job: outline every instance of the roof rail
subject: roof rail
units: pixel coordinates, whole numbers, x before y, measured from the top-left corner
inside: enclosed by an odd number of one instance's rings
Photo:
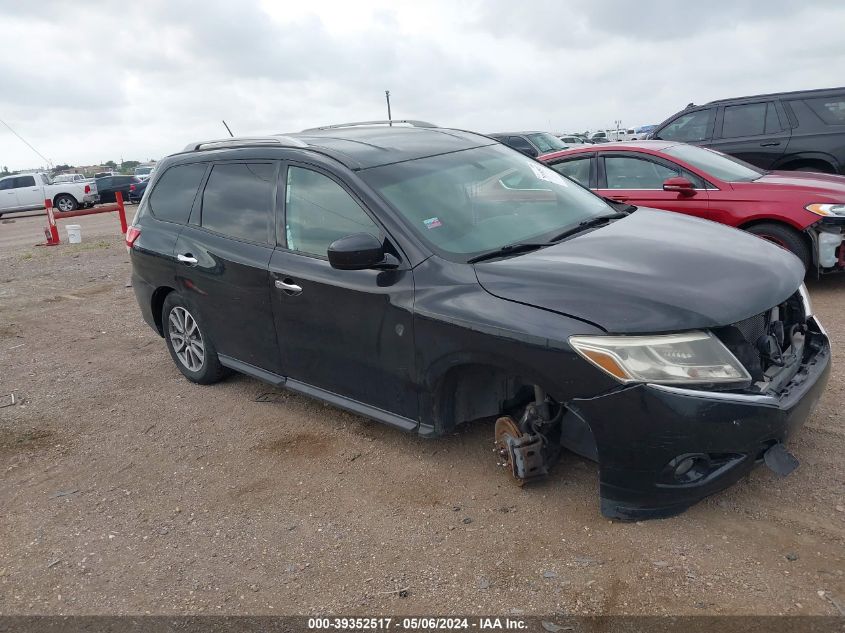
[[[307,143],[293,137],[281,135],[273,135],[275,136],[257,137],[234,137],[195,142],[190,143],[185,147],[183,151],[197,151],[209,149],[228,148],[264,145],[278,145],[284,147],[308,147]]]
[[[406,120],[378,120],[354,122],[330,125],[305,129],[303,132],[309,132],[343,128],[361,126],[386,125],[392,126],[394,124],[406,124],[413,127],[428,128],[436,128],[440,126],[429,122],[417,120],[404,119]]]

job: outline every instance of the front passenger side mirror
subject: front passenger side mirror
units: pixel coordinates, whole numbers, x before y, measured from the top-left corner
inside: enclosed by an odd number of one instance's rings
[[[329,245],[327,252],[329,262],[332,267],[339,270],[361,270],[380,267],[395,267],[392,262],[388,262],[382,242],[376,237],[369,233],[356,233],[336,240]],[[390,259],[395,260],[391,255]]]

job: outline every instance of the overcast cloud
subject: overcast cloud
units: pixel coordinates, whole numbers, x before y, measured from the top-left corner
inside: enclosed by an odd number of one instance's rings
[[[677,0],[569,0],[445,2],[355,1],[264,2],[249,0],[217,2],[17,2],[0,0],[0,117],[55,163],[90,164],[108,160],[160,158],[194,140],[224,136],[223,118],[237,134],[285,132],[323,124],[385,117],[384,90],[390,88],[394,118],[416,118],[483,132],[512,129],[572,131],[609,127],[619,118],[627,127],[659,122],[688,103],[753,93],[837,86],[844,84],[845,52],[837,39],[845,30],[845,3],[840,1],[718,0],[695,4]],[[44,162],[4,127],[0,125],[0,168],[20,169],[40,166]]]

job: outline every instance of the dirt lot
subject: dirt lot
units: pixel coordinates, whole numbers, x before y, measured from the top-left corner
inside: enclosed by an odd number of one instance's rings
[[[0,221],[0,394],[15,393],[17,404],[0,409],[0,613],[144,613],[387,614],[421,613],[836,614],[845,603],[845,438],[841,419],[845,397],[845,277],[809,284],[815,305],[834,341],[836,366],[822,404],[791,446],[803,465],[785,480],[761,467],[738,485],[673,519],[631,524],[611,523],[599,515],[596,465],[568,455],[545,483],[519,489],[496,468],[491,452],[491,429],[476,423],[453,437],[426,441],[238,375],[214,387],[192,386],[175,369],[161,340],[141,320],[128,280],[129,262],[111,215],[80,218],[85,242],[79,246],[31,247],[41,237],[42,217],[8,216]]]

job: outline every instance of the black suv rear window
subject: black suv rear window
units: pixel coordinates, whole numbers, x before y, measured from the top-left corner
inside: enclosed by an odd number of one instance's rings
[[[206,169],[206,164],[200,163],[170,167],[157,182],[154,189],[151,193],[148,204],[153,215],[160,220],[184,224],[188,220],[193,202]]]

